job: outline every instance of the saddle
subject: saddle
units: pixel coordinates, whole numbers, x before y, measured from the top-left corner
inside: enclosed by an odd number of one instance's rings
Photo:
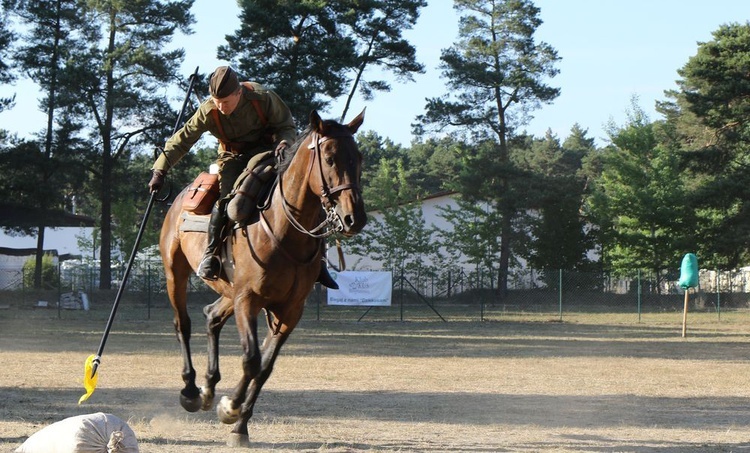
[[[228,221],[227,228],[237,229],[260,220],[259,212],[267,208],[270,197],[275,181],[275,159],[272,152],[270,151],[253,157],[236,181],[229,201],[226,205]],[[218,175],[201,172],[188,188],[182,202],[181,223],[178,231],[208,233],[210,214],[220,194]],[[234,265],[232,261],[231,241],[224,240],[220,255],[223,270],[230,282],[233,278]]]
[[[265,209],[273,186],[275,173],[275,159],[271,150],[254,156],[248,163],[245,169],[236,180],[226,209],[230,221],[239,224],[246,224],[252,219],[254,211]],[[188,188],[182,202],[182,210],[194,216],[201,216],[209,214],[220,195],[218,175],[201,172]]]
[[[252,157],[243,171],[235,182],[231,198],[227,205],[227,215],[231,221],[241,224],[246,224],[256,210],[263,210],[267,207],[267,203],[271,193],[276,174],[276,160],[273,151],[267,151]]]

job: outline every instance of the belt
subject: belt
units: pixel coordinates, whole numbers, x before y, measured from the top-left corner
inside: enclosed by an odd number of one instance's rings
[[[243,154],[249,151],[255,144],[250,142],[229,142],[219,141],[219,151],[228,152],[235,154]]]

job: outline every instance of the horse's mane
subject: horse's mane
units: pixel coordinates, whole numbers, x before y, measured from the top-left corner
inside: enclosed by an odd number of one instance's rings
[[[282,174],[287,170],[300,147],[307,137],[312,133],[312,128],[309,124],[298,136],[297,140],[288,149],[281,158],[277,165],[277,173]],[[334,120],[323,120],[324,129],[335,128],[343,128],[347,127]]]

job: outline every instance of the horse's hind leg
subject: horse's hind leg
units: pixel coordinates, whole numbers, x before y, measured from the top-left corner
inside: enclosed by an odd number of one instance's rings
[[[199,410],[201,406],[200,392],[195,383],[196,372],[193,366],[190,347],[191,329],[191,321],[187,311],[187,283],[192,270],[182,254],[178,253],[174,257],[170,266],[165,266],[165,273],[168,295],[174,311],[174,325],[177,337],[180,344],[183,360],[183,367],[182,376],[185,386],[180,393],[180,402],[184,409],[191,412]]]
[[[202,407],[203,410],[212,410],[216,384],[221,380],[221,376],[219,368],[219,339],[220,333],[227,320],[233,315],[233,304],[231,299],[222,296],[213,303],[204,307],[203,311],[206,318],[206,324],[208,339],[208,362],[206,376],[206,385],[201,389]]]

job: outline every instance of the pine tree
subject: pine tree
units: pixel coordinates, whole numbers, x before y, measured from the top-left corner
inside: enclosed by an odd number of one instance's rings
[[[56,118],[57,112],[61,109],[60,104],[71,98],[69,91],[71,78],[66,77],[66,63],[76,51],[74,45],[81,46],[82,41],[77,31],[85,27],[75,0],[19,0],[11,5],[11,10],[25,26],[22,41],[15,53],[15,58],[20,69],[42,87],[41,107],[47,115],[46,127],[40,134],[43,139],[17,145],[23,148],[32,148],[26,151],[33,159],[26,169],[28,173],[23,177],[32,180],[33,206],[43,212],[63,209],[66,196],[76,181],[75,163],[81,150],[80,139],[75,137],[78,126],[72,122],[70,117]],[[36,227],[37,244],[36,249],[36,265],[33,279],[35,287],[40,287],[42,280],[42,260],[44,256],[45,229],[50,225],[51,215],[42,215]]]
[[[232,62],[244,76],[273,88],[288,105],[299,125],[305,125],[311,109],[326,111],[333,100],[349,93],[341,117],[346,115],[352,98],[358,90],[368,100],[374,91],[389,91],[391,86],[381,80],[371,80],[367,71],[373,68],[380,68],[393,73],[401,80],[411,80],[411,74],[424,69],[414,58],[415,50],[402,36],[403,31],[412,28],[418,17],[419,9],[427,3],[423,0],[345,0],[333,2],[292,2],[285,0],[239,0],[241,27],[227,38],[227,44],[219,48],[218,57]]]
[[[584,220],[580,214],[585,181],[579,174],[585,149],[570,150],[565,148],[550,130],[542,140],[534,140],[529,150],[523,152],[524,162],[518,164],[528,171],[529,176],[528,193],[531,215],[524,216],[528,226],[527,230],[531,239],[521,244],[525,250],[524,256],[532,268],[545,269],[580,270],[586,268],[587,263],[586,254],[590,246],[586,238]],[[576,140],[586,143],[585,135],[579,135]]]
[[[678,81],[679,91],[670,92],[674,102],[660,106],[667,115],[669,127],[673,127],[686,161],[685,169],[690,172],[693,187],[689,202],[697,214],[698,239],[694,247],[699,249],[702,264],[731,269],[744,265],[750,258],[750,178],[748,170],[750,159],[750,130],[746,127],[750,101],[750,22],[723,25],[714,32],[712,40],[699,44],[697,52],[677,73],[682,77]]]
[[[134,2],[123,2],[112,0],[86,2],[85,18],[89,35],[87,46],[72,62],[77,85],[76,98],[78,102],[70,107],[70,111],[76,111],[85,121],[95,139],[96,146],[90,150],[88,164],[94,180],[92,190],[97,194],[101,215],[101,262],[100,287],[105,290],[111,286],[111,253],[113,242],[112,228],[118,219],[113,218],[112,206],[118,183],[116,166],[127,161],[132,148],[142,144],[151,146],[155,143],[163,143],[173,124],[174,114],[169,108],[165,85],[186,77],[178,76],[179,67],[184,55],[183,49],[165,50],[177,29],[189,34],[194,18],[189,12],[194,0],[149,0]]]
[[[534,33],[542,22],[539,16],[540,10],[527,0],[457,0],[453,3],[460,14],[458,42],[441,53],[441,69],[451,88],[443,97],[428,99],[425,114],[418,117],[415,132],[419,134],[432,130],[459,129],[478,147],[464,159],[467,169],[461,184],[461,192],[467,197],[492,201],[501,216],[499,275],[498,288],[502,297],[507,289],[507,277],[510,260],[514,218],[528,207],[517,204],[519,197],[513,191],[514,178],[517,172],[511,159],[510,141],[516,128],[524,124],[530,111],[544,103],[550,102],[558,96],[559,89],[548,86],[545,81],[558,73],[555,64],[559,59],[555,50],[548,44],[534,41]]]
[[[12,66],[11,60],[12,52],[11,44],[15,41],[15,34],[11,31],[6,11],[2,5],[0,5],[0,84],[6,84],[14,81],[14,76],[11,70]],[[0,112],[12,105],[14,97],[8,98],[0,98]],[[1,135],[3,130],[0,130]]]
[[[658,278],[663,277],[663,271],[676,267],[693,239],[691,225],[695,223],[690,206],[685,203],[688,192],[687,176],[681,171],[679,153],[663,144],[659,134],[660,124],[651,122],[640,107],[634,104],[627,123],[623,126],[610,125],[609,134],[613,145],[606,149],[602,157],[602,169],[600,177],[596,180],[587,204],[593,220],[602,228],[603,256],[607,268],[621,275],[626,275],[636,269],[650,271]]]
[[[394,74],[397,80],[413,82],[413,73],[424,73],[424,66],[416,60],[416,49],[403,37],[403,32],[412,28],[419,17],[419,10],[427,5],[426,0],[350,0],[338,2],[341,13],[341,21],[347,28],[347,35],[354,38],[356,65],[350,69],[355,75],[349,83],[349,92],[339,121],[344,122],[355,93],[359,91],[365,100],[371,100],[375,91],[389,92],[391,87],[386,81],[370,79],[368,75],[372,69],[381,68]]]

